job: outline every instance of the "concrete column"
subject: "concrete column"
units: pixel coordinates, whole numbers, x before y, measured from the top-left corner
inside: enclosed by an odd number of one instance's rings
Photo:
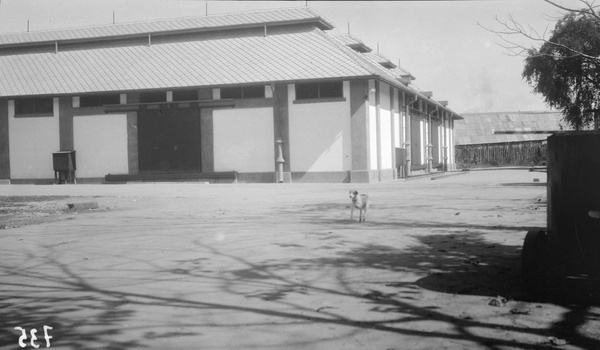
[[[276,156],[280,150],[281,152],[281,156],[285,161],[277,164],[277,170],[281,169],[283,175],[283,179],[277,179],[288,183],[292,181],[290,166],[291,161],[290,156],[289,121],[289,110],[288,103],[289,98],[288,89],[289,89],[288,84],[275,84],[272,92],[274,101],[273,107],[274,119],[274,139],[276,140],[280,139],[282,144],[274,145]],[[270,89],[270,85],[266,87]]]
[[[9,139],[8,110],[8,100],[0,100],[0,179],[10,179],[10,164],[9,143]]]
[[[377,160],[377,165],[378,181],[382,181],[381,174],[382,167],[381,134],[381,123],[380,119],[381,109],[381,90],[379,81],[375,81],[375,95],[376,117],[376,138]]]
[[[406,124],[406,131],[405,136],[406,134],[405,143],[404,143],[406,150],[406,163],[405,167],[406,171],[406,177],[410,177],[411,173],[412,154],[412,135],[411,137],[412,129],[412,125],[410,110],[410,106],[414,103],[418,101],[416,95],[414,100],[405,104]],[[406,97],[405,100],[406,103]]]
[[[368,103],[369,93],[368,80],[351,80],[350,85],[351,131],[351,149],[352,159],[351,182],[370,182],[369,159],[369,146],[368,111]]]
[[[59,97],[59,123],[60,151],[67,151],[74,150],[73,117],[73,101],[72,97]]]
[[[443,111],[442,116],[442,148],[443,152],[442,157],[443,161],[443,171],[448,171],[448,163],[447,165],[448,156],[447,151],[448,153],[447,139],[446,116],[447,112]]]
[[[426,146],[427,152],[427,159],[426,157],[427,165],[427,173],[431,173],[432,171],[433,156],[432,151],[433,146],[432,141],[432,121],[431,114],[428,113],[427,128],[426,127],[427,135],[427,142]]]
[[[397,95],[394,89],[390,85],[390,115],[391,121],[390,119],[391,125],[390,123],[391,143],[392,167],[394,170],[393,174],[393,178],[396,179],[397,177],[397,170],[395,149],[396,141],[396,135],[395,128],[397,127],[395,121],[395,99]]]

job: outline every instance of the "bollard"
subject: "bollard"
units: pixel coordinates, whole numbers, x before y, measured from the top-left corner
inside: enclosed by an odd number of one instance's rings
[[[285,161],[283,157],[282,147],[283,141],[281,138],[277,138],[276,141],[278,148],[278,155],[276,159],[276,161],[278,164],[278,182],[283,184],[284,180],[283,169],[283,164]]]

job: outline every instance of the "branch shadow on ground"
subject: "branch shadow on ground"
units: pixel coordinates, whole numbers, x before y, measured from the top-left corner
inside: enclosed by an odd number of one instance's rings
[[[108,348],[117,350],[148,347],[147,340],[177,341],[182,337],[200,337],[206,328],[265,325],[277,332],[277,327],[293,324],[307,326],[317,324],[343,326],[345,333],[334,336],[342,338],[364,331],[376,331],[383,335],[420,337],[424,342],[433,338],[468,344],[474,348],[499,349],[508,347],[534,349],[546,349],[548,345],[501,337],[486,336],[475,330],[495,330],[499,326],[491,322],[449,314],[437,306],[416,303],[422,290],[448,294],[494,297],[499,295],[517,300],[525,298],[520,279],[520,247],[488,242],[480,231],[501,230],[525,231],[530,228],[509,225],[500,227],[463,223],[403,221],[376,223],[368,222],[358,226],[348,220],[332,219],[331,211],[344,209],[345,205],[326,203],[316,209],[309,206],[295,215],[308,216],[314,229],[328,228],[332,231],[308,233],[304,239],[325,242],[316,248],[331,251],[328,255],[303,256],[304,242],[273,243],[274,249],[295,251],[280,258],[250,260],[198,240],[188,249],[197,251],[202,258],[187,259],[183,258],[162,264],[152,261],[143,261],[145,277],[150,275],[145,285],[173,280],[173,287],[165,292],[157,292],[147,288],[130,289],[110,288],[94,284],[89,276],[106,275],[107,271],[86,269],[61,260],[59,247],[46,247],[30,257],[35,265],[14,266],[0,260],[0,307],[3,311],[0,321],[0,349],[14,348],[20,334],[13,327],[41,329],[44,324],[52,325],[55,344],[63,348],[82,349]],[[586,348],[600,348],[600,339],[580,330],[583,324],[599,317],[588,305],[567,305],[568,311],[559,322],[548,328],[523,326],[517,323],[502,326],[503,331],[542,337],[555,336],[558,332],[572,344]],[[200,317],[186,320],[186,331],[174,330],[163,324],[151,326],[125,327],[135,319],[141,307],[157,309],[164,313],[181,310],[191,313],[235,312],[254,316],[255,324],[206,324]],[[385,244],[349,242],[348,232],[383,229],[420,228],[431,233],[411,236],[419,243],[404,250]],[[373,283],[368,289],[360,288],[346,280],[345,275],[356,270],[395,272],[404,272],[424,276],[413,281],[390,279]],[[217,299],[181,295],[175,282],[216,284],[218,292],[239,302],[221,302]],[[312,296],[344,299],[350,305],[365,308],[371,317],[362,318],[348,310],[325,306],[316,307],[303,301]],[[323,284],[319,279],[298,279],[290,276],[303,276],[316,271],[335,276],[336,285]],[[224,261],[235,267],[224,270],[208,269],[204,264],[211,260]],[[423,329],[418,326],[421,322],[436,322],[451,330]],[[320,339],[296,340],[305,347]],[[282,208],[282,215],[289,215],[286,208]]]
[[[465,234],[442,235],[434,234],[418,237],[420,245],[402,250],[388,245],[364,244],[340,250],[330,257],[301,258],[296,255],[264,261],[251,261],[197,241],[194,248],[213,258],[234,262],[237,268],[218,272],[206,272],[198,260],[178,260],[169,266],[159,266],[149,261],[146,266],[155,274],[156,281],[179,280],[216,283],[220,292],[239,297],[243,300],[261,300],[257,303],[228,303],[215,300],[177,296],[176,289],[167,295],[144,289],[135,292],[98,287],[82,276],[98,274],[104,271],[75,272],[76,268],[60,260],[54,248],[49,247],[45,257],[37,257],[38,265],[18,268],[0,263],[0,307],[3,311],[0,338],[0,349],[7,345],[14,347],[19,334],[11,329],[16,326],[41,328],[43,324],[52,325],[55,344],[63,348],[94,349],[101,345],[105,348],[126,349],[146,347],[145,339],[136,338],[135,333],[151,340],[175,341],[186,336],[201,336],[206,325],[198,319],[189,319],[186,332],[165,330],[163,325],[139,327],[133,332],[125,326],[135,318],[135,307],[164,308],[165,313],[174,308],[197,313],[227,311],[279,320],[268,322],[273,331],[287,324],[325,324],[343,326],[348,329],[346,336],[360,331],[376,331],[384,334],[422,337],[425,342],[432,337],[467,343],[479,348],[496,349],[507,347],[545,349],[546,345],[520,342],[516,340],[485,336],[473,329],[497,329],[497,324],[448,314],[436,306],[415,305],[415,299],[422,289],[445,293],[468,295],[519,297],[522,292],[518,279],[518,247],[489,244],[481,235]],[[590,309],[575,305],[553,329],[531,328],[516,324],[503,327],[503,331],[550,337],[558,328],[572,344],[600,348],[600,340],[578,332],[580,325],[590,318]],[[344,274],[357,269],[395,271],[428,275],[413,282],[391,280],[379,282],[368,290],[357,288],[343,279]],[[340,309],[324,307],[318,308],[302,302],[302,297],[316,295],[345,299],[359,306],[366,306],[371,317],[363,319]],[[318,270],[332,271],[339,277],[337,286],[322,287],[319,281],[299,281],[288,276]],[[452,332],[418,328],[417,324],[425,321],[441,322],[451,328]],[[485,257],[474,255],[474,251],[481,248],[489,250]],[[248,285],[261,292],[249,291]],[[280,249],[299,249],[294,246]]]

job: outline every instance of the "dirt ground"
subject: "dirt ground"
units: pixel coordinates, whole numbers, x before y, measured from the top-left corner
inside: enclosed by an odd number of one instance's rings
[[[527,230],[546,227],[545,173],[522,170],[486,170],[373,184],[241,184],[221,185],[157,183],[122,185],[0,185],[0,294],[0,349],[19,349],[20,328],[38,330],[36,343],[45,346],[43,326],[49,326],[51,349],[527,349],[600,349],[600,309],[592,306],[549,303],[530,299],[522,288],[520,272],[520,252]],[[349,189],[369,193],[372,203],[366,222],[350,221]],[[68,209],[67,203],[98,202],[99,209]]]

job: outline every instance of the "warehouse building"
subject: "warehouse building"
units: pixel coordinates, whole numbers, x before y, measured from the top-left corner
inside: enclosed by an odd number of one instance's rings
[[[418,174],[454,168],[453,122],[461,117],[447,107],[447,103],[433,100],[431,92],[422,92],[412,84],[413,76],[351,35],[330,36],[327,32],[335,27],[309,7],[295,8],[48,31],[0,35],[0,180],[12,183],[42,183],[63,182],[92,183],[171,180],[225,182],[378,182]]]

